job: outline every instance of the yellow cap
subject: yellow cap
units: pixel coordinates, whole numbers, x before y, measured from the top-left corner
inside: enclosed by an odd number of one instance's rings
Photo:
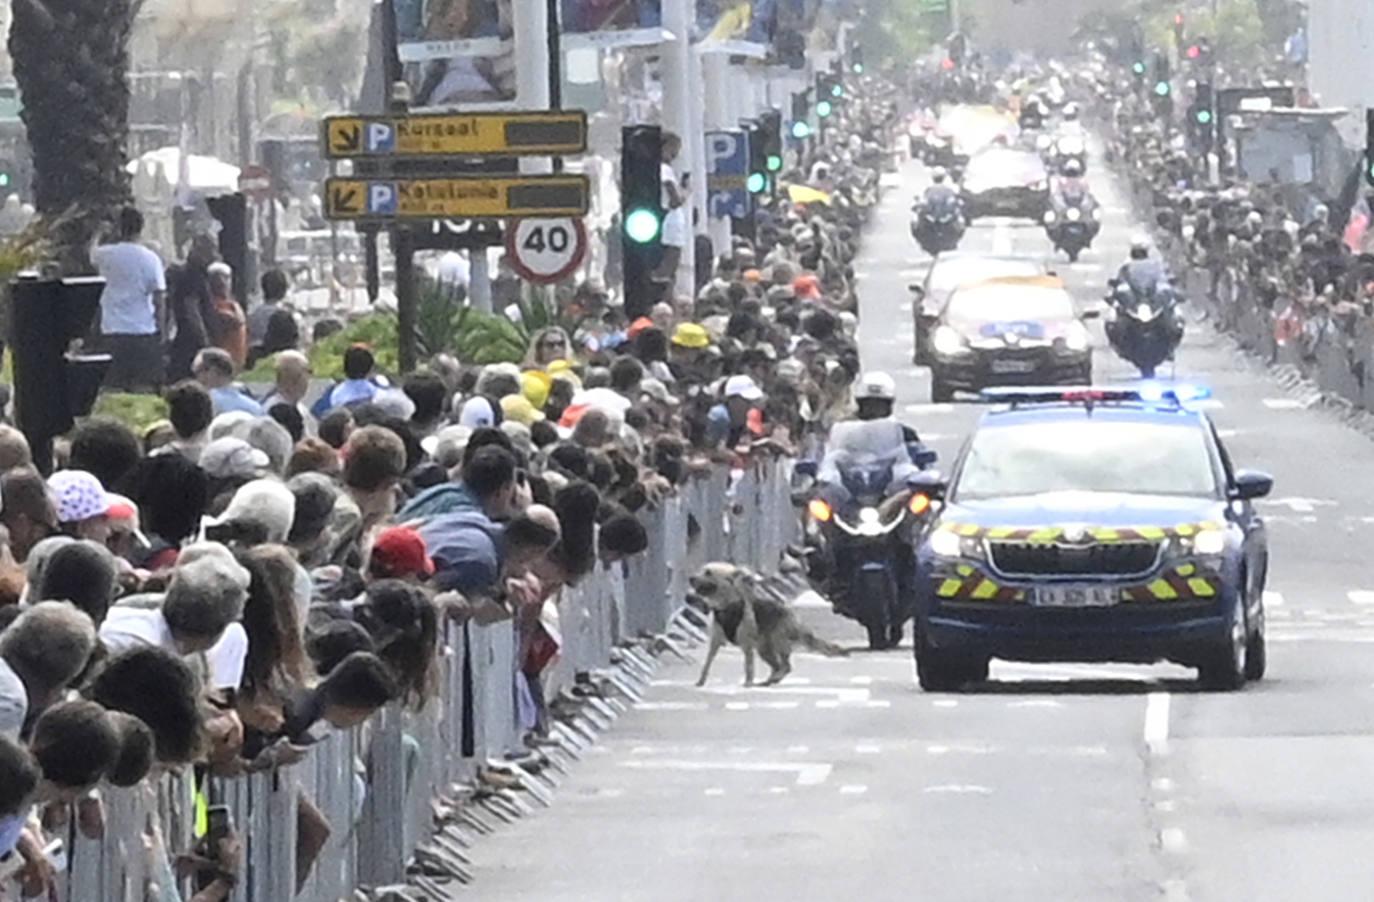
[[[533,405],[526,396],[514,395],[508,395],[501,399],[501,405],[504,417],[507,420],[516,422],[528,426],[545,418],[544,414]]]
[[[530,370],[522,373],[522,394],[532,405],[536,409],[542,409],[547,401],[553,379],[547,372]]]
[[[700,349],[710,346],[710,335],[704,327],[696,323],[689,323],[678,324],[673,334],[672,343],[679,346],[692,349]]]

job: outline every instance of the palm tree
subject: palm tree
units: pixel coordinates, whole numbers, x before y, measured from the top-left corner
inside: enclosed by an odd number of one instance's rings
[[[100,224],[111,220],[117,208],[131,200],[130,179],[125,170],[130,92],[127,79],[129,61],[127,47],[139,0],[12,0],[12,20],[8,45],[23,105],[22,116],[33,157],[36,210],[53,223],[52,240],[58,261],[68,273],[88,271],[87,246]]]

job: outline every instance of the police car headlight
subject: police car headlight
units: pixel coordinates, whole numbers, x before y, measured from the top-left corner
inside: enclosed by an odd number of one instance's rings
[[[1056,221],[1057,217],[1056,213],[1052,209],[1044,214],[1043,221],[1046,225],[1051,225]]]
[[[1090,343],[1090,337],[1087,329],[1079,323],[1074,323],[1065,336],[1065,347],[1069,350],[1077,352],[1087,351]]]
[[[927,545],[934,554],[941,557],[954,558],[962,556],[963,538],[951,531],[939,530],[931,534]]]
[[[932,346],[936,353],[949,356],[963,353],[966,349],[965,341],[961,335],[954,329],[948,326],[940,326],[932,335]]]
[[[1069,208],[1065,214],[1067,219],[1072,222],[1076,222],[1080,220],[1082,216],[1081,211],[1077,208]]]
[[[1226,537],[1224,531],[1212,529],[1199,532],[1193,539],[1193,550],[1197,555],[1211,556],[1220,555],[1224,551]]]

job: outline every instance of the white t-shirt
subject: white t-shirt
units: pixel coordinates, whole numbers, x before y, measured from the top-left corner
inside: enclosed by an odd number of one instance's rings
[[[17,741],[27,715],[28,705],[27,691],[23,683],[4,659],[0,659],[0,735]]]
[[[116,605],[111,608],[99,631],[100,638],[108,650],[113,653],[141,645],[154,645],[173,652],[177,651],[170,631],[160,609],[128,605]],[[240,623],[232,623],[205,655],[212,689],[238,689],[242,679],[248,642],[245,630]]]
[[[687,235],[687,219],[685,202],[682,206],[671,208],[671,197],[666,186],[670,184],[677,185],[679,194],[683,193],[674,170],[667,162],[661,164],[662,197],[661,201],[665,216],[662,228],[661,243],[665,245],[680,248],[685,246]]]
[[[127,242],[97,246],[92,253],[92,261],[106,281],[101,298],[101,329],[104,334],[145,335],[154,334],[157,330],[154,300],[154,293],[166,291],[164,268],[157,255],[143,245]]]

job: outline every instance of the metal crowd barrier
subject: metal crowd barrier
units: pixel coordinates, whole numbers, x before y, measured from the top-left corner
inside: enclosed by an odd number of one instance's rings
[[[227,805],[244,845],[244,865],[233,902],[331,902],[354,898],[354,889],[403,883],[415,856],[437,829],[435,808],[453,800],[455,787],[471,781],[478,765],[521,751],[525,732],[517,675],[521,658],[520,629],[513,620],[485,626],[448,624],[441,643],[439,696],[418,712],[391,706],[359,729],[329,734],[296,766],[234,780],[210,779],[204,787],[209,803]],[[663,633],[684,604],[688,575],[708,560],[728,560],[772,573],[800,525],[791,505],[791,461],[764,459],[732,474],[718,469],[693,479],[673,498],[643,516],[650,548],[626,565],[602,566],[559,597],[556,630],[561,640],[559,655],[542,676],[543,693],[549,700],[573,686],[579,677],[609,667],[615,650],[627,641]],[[133,790],[101,789],[107,817],[103,840],[84,839],[73,824],[66,829],[66,864],[59,876],[58,902],[170,902],[191,897],[190,886],[170,886],[169,861],[194,845],[195,811],[192,774],[168,774]],[[327,842],[297,894],[296,855],[301,802],[307,800],[330,826]],[[149,853],[144,840],[156,828],[163,845]],[[160,884],[157,895],[145,890],[149,882]]]

